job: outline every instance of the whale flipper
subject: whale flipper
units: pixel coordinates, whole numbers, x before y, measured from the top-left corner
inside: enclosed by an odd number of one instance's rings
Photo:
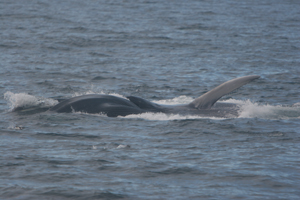
[[[226,82],[218,86],[206,93],[199,97],[189,104],[189,106],[194,108],[201,109],[208,109],[212,107],[215,103],[217,101],[223,96],[233,91],[250,82],[254,80],[259,78],[261,76],[252,75],[250,76],[246,76],[234,79]]]

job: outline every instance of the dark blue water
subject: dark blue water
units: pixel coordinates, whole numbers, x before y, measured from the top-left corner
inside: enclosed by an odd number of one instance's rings
[[[288,199],[295,200],[300,198],[300,28],[300,2],[295,0],[219,1],[150,1],[87,1],[0,0],[0,108],[0,199]],[[238,103],[242,107],[239,117],[225,118],[157,114],[149,113],[116,118],[80,113],[59,114],[42,112],[58,102],[54,99],[93,93],[102,94],[111,94],[119,96],[134,95],[159,103],[170,104],[187,103],[221,83],[237,77],[256,74],[261,78],[224,97],[221,101]],[[12,112],[12,108],[21,107],[29,108],[23,112]],[[40,112],[31,112],[31,107],[40,108]]]

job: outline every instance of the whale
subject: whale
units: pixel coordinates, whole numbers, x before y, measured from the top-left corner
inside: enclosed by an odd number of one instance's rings
[[[248,83],[261,77],[257,75],[251,75],[233,79],[221,84],[187,104],[173,105],[165,105],[154,103],[139,97],[131,96],[127,96],[126,98],[103,94],[91,94],[73,97],[62,101],[48,110],[51,112],[64,113],[79,112],[91,114],[102,114],[111,117],[125,116],[129,115],[147,113],[163,113],[168,114],[191,115],[223,117],[229,117],[238,116],[239,106],[235,104],[222,102],[216,102],[222,97],[230,93]]]

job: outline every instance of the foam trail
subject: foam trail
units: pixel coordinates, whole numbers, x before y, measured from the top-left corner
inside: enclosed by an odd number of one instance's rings
[[[137,118],[156,121],[165,121],[180,120],[197,119],[211,119],[220,120],[224,120],[225,118],[210,117],[206,117],[194,115],[186,115],[174,114],[156,113],[143,113],[141,114],[135,114],[126,116],[120,118]]]

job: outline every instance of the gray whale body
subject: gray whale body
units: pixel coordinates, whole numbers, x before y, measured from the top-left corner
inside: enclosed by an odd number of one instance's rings
[[[234,79],[226,82],[209,91],[188,104],[180,105],[160,105],[135,96],[128,96],[126,99],[110,95],[95,94],[79,96],[68,99],[61,102],[48,110],[61,113],[80,112],[95,114],[104,114],[110,117],[125,116],[133,114],[139,114],[148,112],[157,113],[176,114],[189,115],[212,116],[219,117],[234,116],[238,116],[238,108],[235,104],[225,103],[218,103],[217,101],[223,96],[260,77],[260,76],[253,75],[251,76],[246,76]]]

